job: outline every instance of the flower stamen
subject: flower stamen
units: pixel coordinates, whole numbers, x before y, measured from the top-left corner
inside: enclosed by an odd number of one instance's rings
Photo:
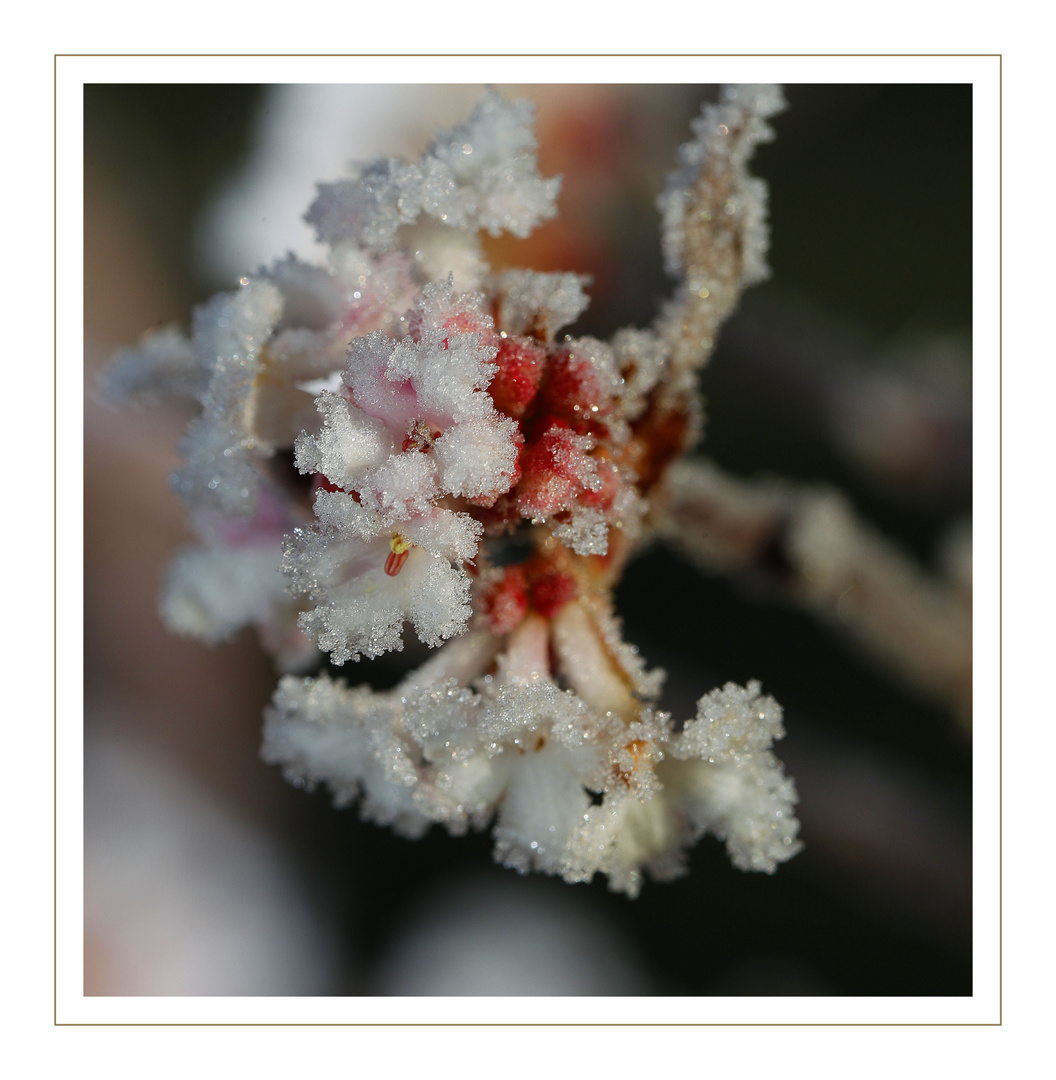
[[[412,544],[398,532],[393,532],[390,541],[390,553],[387,558],[384,569],[386,574],[393,577],[398,575],[408,557],[410,548]]]

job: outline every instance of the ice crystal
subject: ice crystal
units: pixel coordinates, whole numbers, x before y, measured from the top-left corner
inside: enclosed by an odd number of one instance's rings
[[[109,386],[122,399],[185,396],[202,407],[181,446],[184,462],[173,481],[202,540],[175,559],[161,607],[171,629],[215,643],[252,624],[285,669],[306,669],[322,649],[336,665],[402,648],[406,627],[438,652],[391,691],[354,688],[325,674],[283,677],[266,717],[263,755],[301,785],[327,784],[339,806],[357,801],[363,817],[415,838],[437,823],[457,834],[494,825],[495,857],[509,867],[583,881],[604,872],[611,888],[637,895],[646,871],[663,880],[682,872],[685,850],[706,831],[725,841],[735,866],[769,872],[798,849],[794,788],[771,749],[783,733],[780,707],[753,682],[710,692],[683,726],[657,706],[663,679],[623,640],[610,596],[625,563],[651,534],[668,466],[691,446],[698,429],[695,377],[742,288],[766,276],[766,190],[746,166],[783,99],[773,87],[732,87],[703,111],[659,202],[665,259],[679,285],[652,328],[620,330],[611,341],[557,335],[586,309],[589,280],[571,273],[489,269],[479,233],[525,235],[555,214],[559,180],[538,175],[531,106],[489,93],[466,124],[441,134],[416,163],[391,158],[356,166],[349,177],[322,185],[306,216],[329,251],[325,267],[282,259],[196,311],[191,339],[165,328],[117,360]],[[306,484],[298,488],[281,464],[290,458]]]

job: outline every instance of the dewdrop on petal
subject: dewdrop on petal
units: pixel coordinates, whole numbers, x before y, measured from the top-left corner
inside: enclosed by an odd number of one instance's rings
[[[766,275],[766,190],[747,165],[783,100],[776,87],[730,88],[704,110],[660,199],[663,251],[677,288],[650,328],[623,328],[609,341],[558,334],[583,314],[590,280],[574,273],[490,269],[480,233],[523,235],[555,216],[559,179],[539,176],[531,106],[489,92],[466,123],[441,134],[417,162],[389,158],[355,166],[349,177],[321,185],[306,218],[328,250],[325,267],[284,259],[198,311],[192,340],[164,330],[118,361],[110,382],[124,397],[191,396],[203,406],[183,445],[186,463],[175,479],[204,544],[175,562],[164,602],[172,626],[215,642],[250,624],[289,670],[296,640],[337,666],[401,649],[409,632],[437,651],[391,691],[354,687],[325,673],[283,677],[265,718],[262,756],[300,786],[328,785],[338,806],[355,804],[364,818],[415,839],[436,823],[454,834],[492,828],[495,859],[520,872],[539,871],[578,883],[604,873],[610,888],[636,896],[647,876],[665,881],[685,871],[686,851],[706,832],[725,842],[736,867],[769,872],[799,850],[794,788],[771,749],[783,734],[780,707],[754,682],[707,693],[683,725],[658,706],[664,676],[624,641],[611,596],[627,561],[652,537],[669,466],[691,447],[701,425],[695,380],[742,289]],[[281,454],[303,475],[302,486],[279,479]]]

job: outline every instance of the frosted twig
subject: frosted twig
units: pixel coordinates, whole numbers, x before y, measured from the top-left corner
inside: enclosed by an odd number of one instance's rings
[[[971,583],[947,581],[929,574],[898,547],[859,519],[845,498],[831,489],[776,480],[753,482],[731,477],[709,461],[685,461],[674,464],[667,474],[667,498],[657,520],[657,533],[708,572],[759,579],[846,631],[886,666],[950,706],[965,723],[970,724],[972,703]]]
[[[711,356],[721,324],[735,308],[743,289],[770,277],[766,257],[769,246],[766,183],[748,172],[747,165],[759,143],[773,140],[773,132],[766,121],[785,107],[783,93],[775,86],[724,86],[720,103],[705,109],[693,125],[695,139],[680,149],[681,170],[671,174],[661,200],[665,263],[669,273],[681,275],[683,280],[658,321],[658,332],[671,351],[666,392],[696,394],[695,376]]]

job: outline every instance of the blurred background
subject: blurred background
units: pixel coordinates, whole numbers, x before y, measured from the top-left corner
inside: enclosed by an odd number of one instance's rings
[[[188,415],[177,408],[121,412],[100,398],[95,382],[114,350],[169,321],[187,325],[191,307],[289,249],[312,258],[311,232],[301,221],[317,180],[335,179],[349,160],[421,152],[437,126],[460,122],[481,95],[478,87],[100,85],[85,87],[85,579],[86,598],[85,994],[347,994],[954,995],[971,993],[971,746],[968,728],[807,614],[719,577],[704,576],[659,546],[633,564],[617,596],[627,639],[670,675],[661,705],[686,719],[705,690],[757,677],[784,707],[788,737],[775,748],[798,785],[804,851],[770,878],[733,870],[720,843],[707,838],[691,853],[689,876],[669,885],[647,882],[637,901],[608,893],[603,878],[584,886],[519,875],[492,864],[488,834],[455,839],[438,829],[413,845],[289,785],[257,758],[261,714],[277,679],[251,633],[217,650],[167,635],[155,612],[165,562],[191,536],[167,480]],[[971,514],[971,88],[967,86],[795,86],[753,168],[770,182],[773,280],[748,292],[702,377],[708,419],[703,452],[736,476],[776,475],[839,486],[865,518],[931,568]],[[559,218],[523,241],[496,241],[492,262],[593,274],[592,306],[572,331],[606,337],[619,326],[648,323],[671,288],[662,271],[655,198],[711,86],[503,86],[502,92],[535,100],[541,173],[564,175]],[[389,685],[421,655],[410,645],[399,657],[343,671],[350,680]]]

